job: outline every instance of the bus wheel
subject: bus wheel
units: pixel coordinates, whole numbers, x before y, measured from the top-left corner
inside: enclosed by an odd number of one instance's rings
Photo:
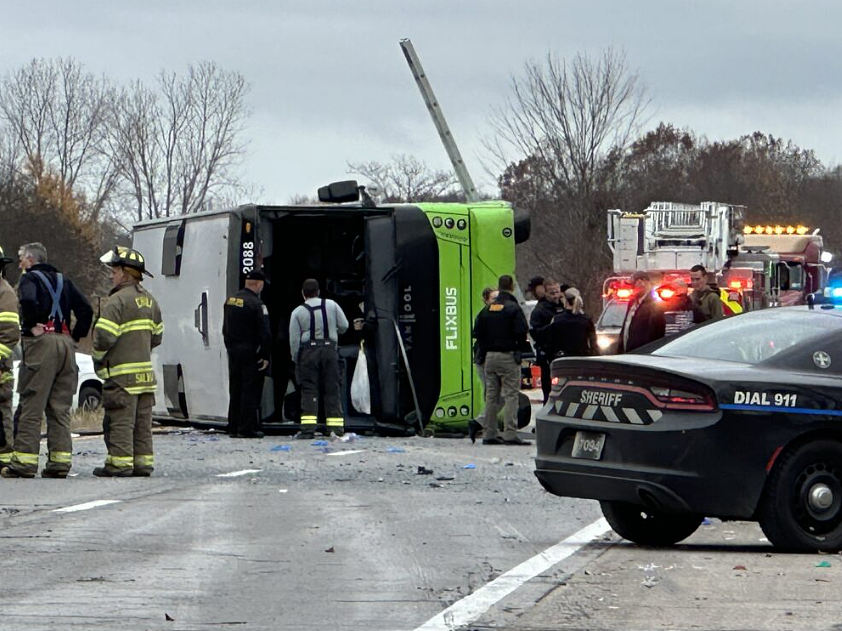
[[[794,551],[811,552],[815,551],[834,552],[842,549],[842,443],[834,441],[817,441],[789,450],[778,459],[767,481],[758,513],[761,528],[771,543],[777,547]]]

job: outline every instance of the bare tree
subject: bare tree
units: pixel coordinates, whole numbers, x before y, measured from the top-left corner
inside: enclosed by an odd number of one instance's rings
[[[518,250],[520,257],[539,270],[578,285],[593,296],[608,260],[607,246],[582,248],[604,232],[605,208],[600,197],[603,181],[611,178],[606,168],[617,162],[609,158],[626,148],[637,131],[648,103],[637,75],[629,71],[623,54],[608,48],[596,59],[580,53],[569,62],[549,54],[543,63],[528,62],[523,75],[512,79],[510,99],[489,118],[494,135],[484,143],[491,156],[504,171],[499,180],[503,197],[532,211],[533,238]]]
[[[432,170],[422,161],[413,156],[405,154],[392,155],[391,162],[384,163],[373,161],[361,163],[348,163],[349,173],[359,175],[378,187],[385,202],[432,201],[458,197],[456,186],[458,181],[451,171]]]
[[[535,158],[542,168],[544,178],[558,186],[567,194],[586,195],[593,191],[601,161],[611,150],[626,147],[639,129],[644,110],[648,103],[637,75],[628,70],[624,55],[608,48],[597,60],[580,53],[570,63],[549,53],[543,64],[528,61],[523,78],[514,77],[511,82],[512,96],[489,120],[496,136],[484,144],[505,165],[512,163],[508,157],[513,149],[519,159],[525,157]]]
[[[85,72],[81,64],[69,57],[54,60],[36,59],[17,71],[4,77],[0,89],[0,115],[10,130],[22,153],[26,170],[39,182],[47,173],[58,178],[59,185],[65,192],[74,191],[84,194],[88,201],[79,212],[96,221],[115,184],[113,163],[103,150],[107,121],[114,90],[109,81]]]
[[[239,183],[234,171],[246,151],[242,133],[248,113],[245,103],[248,86],[240,73],[224,71],[211,61],[189,67],[186,74],[160,73],[158,80],[158,91],[153,91],[139,82],[124,90],[116,101],[110,143],[126,194],[132,201],[133,211],[138,220],[198,212],[228,196]]]

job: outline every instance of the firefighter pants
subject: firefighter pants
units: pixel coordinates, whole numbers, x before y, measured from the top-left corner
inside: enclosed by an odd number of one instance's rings
[[[19,472],[35,473],[38,467],[42,417],[46,414],[48,459],[45,468],[53,472],[67,472],[71,469],[72,447],[70,427],[70,410],[77,387],[78,375],[73,341],[69,336],[55,333],[46,333],[37,337],[24,337],[22,341],[23,357],[19,368],[18,383],[20,417],[14,439],[14,450],[11,466]]]
[[[13,440],[14,434],[12,408],[13,388],[13,374],[11,369],[7,370],[0,369],[0,467],[8,465],[11,461],[13,450]]]
[[[254,352],[244,352],[229,350],[229,399],[227,432],[232,436],[237,434],[250,435],[257,431],[260,425],[260,412],[265,371],[259,370],[258,357]]]
[[[503,440],[512,440],[517,438],[517,421],[518,399],[520,387],[520,363],[516,361],[516,352],[487,352],[485,363],[486,383],[485,381],[486,403],[483,421],[484,429],[484,441],[498,437],[497,415],[502,401],[504,412],[504,423]]]
[[[103,387],[103,405],[105,413],[103,423],[104,437],[107,449],[105,468],[109,473],[117,473],[132,470],[140,474],[151,474],[154,468],[154,459],[152,429],[152,410],[154,403],[154,394],[150,393],[132,395],[111,380],[107,380]]]
[[[334,343],[316,342],[303,342],[299,352],[298,373],[301,391],[301,426],[304,431],[313,431],[317,423],[319,411],[319,394],[321,385],[327,429],[344,427],[344,419],[340,395],[340,379],[338,353]]]

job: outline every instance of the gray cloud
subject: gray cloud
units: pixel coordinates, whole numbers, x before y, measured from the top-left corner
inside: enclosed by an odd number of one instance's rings
[[[393,153],[414,153],[439,169],[447,166],[446,158],[398,46],[399,38],[411,36],[476,179],[483,180],[478,160],[487,114],[506,97],[510,75],[519,72],[525,60],[543,57],[549,49],[565,57],[580,51],[597,53],[607,45],[626,49],[630,66],[637,69],[653,98],[652,122],[666,120],[715,138],[732,137],[759,129],[816,149],[821,159],[836,163],[840,156],[834,115],[842,98],[839,27],[842,5],[826,0],[808,3],[744,0],[737,2],[670,0],[628,2],[623,0],[505,2],[501,0],[311,2],[228,0],[154,1],[141,4],[49,1],[23,3],[0,0],[4,18],[0,25],[0,71],[5,72],[37,56],[73,55],[93,71],[106,73],[119,81],[150,79],[162,68],[179,71],[188,63],[208,59],[244,74],[252,85],[247,177],[265,190],[267,201],[284,202],[294,193],[311,193],[318,185],[344,176],[347,160],[387,159]]]

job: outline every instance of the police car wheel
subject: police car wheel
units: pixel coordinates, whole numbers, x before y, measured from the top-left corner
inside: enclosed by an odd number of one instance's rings
[[[86,411],[94,411],[100,408],[102,401],[102,395],[100,391],[90,385],[82,388],[79,394],[78,401],[79,408],[80,408]]]
[[[616,501],[600,501],[602,512],[612,529],[623,538],[641,545],[662,546],[674,544],[688,537],[696,531],[702,522],[703,516],[692,514],[677,514],[654,511],[642,506]]]
[[[784,549],[807,552],[818,551],[834,552],[842,549],[842,443],[831,441],[822,441],[810,443],[788,451],[779,457],[767,481],[758,513],[760,525],[765,535],[773,545]]]

